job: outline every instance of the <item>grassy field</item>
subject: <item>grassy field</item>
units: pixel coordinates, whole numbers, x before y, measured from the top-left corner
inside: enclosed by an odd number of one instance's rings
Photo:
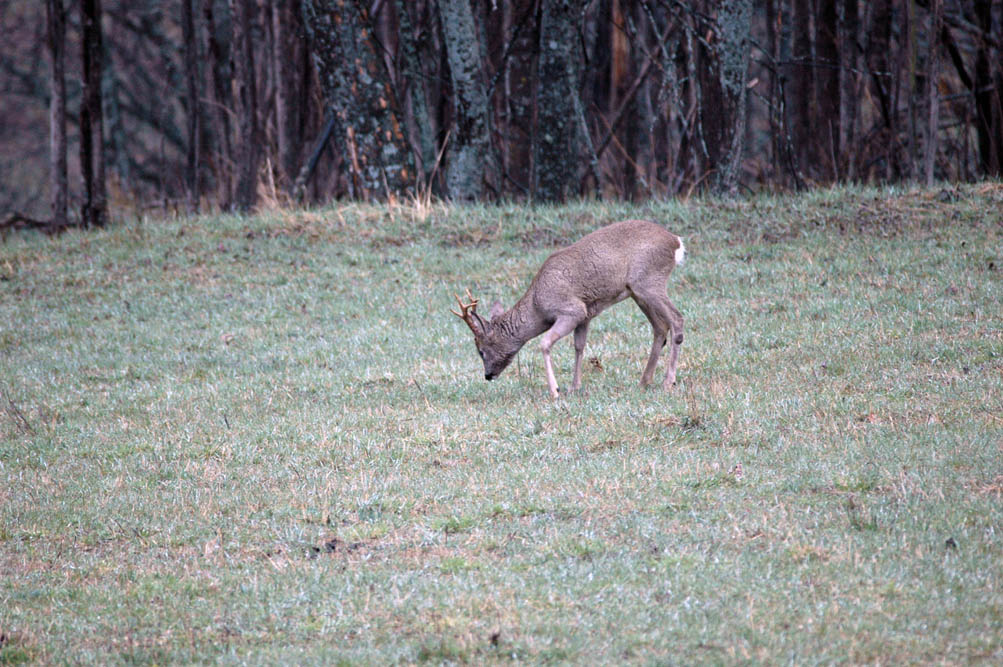
[[[473,663],[510,661],[592,663],[1000,663],[1003,650],[1003,185],[990,183],[935,191],[837,189],[796,196],[642,204],[579,204],[563,208],[347,206],[236,217],[124,221],[102,232],[8,236],[0,255],[0,663]],[[629,300],[592,322],[582,394],[549,401],[538,347],[532,342],[500,379],[487,384],[467,327],[449,313],[454,291],[513,304],[549,252],[608,222],[629,217],[654,218],[685,237],[690,256],[669,282],[670,296],[687,319],[678,386],[671,394],[636,387],[651,339],[647,321]],[[569,337],[554,348],[559,381],[569,385],[573,352]]]

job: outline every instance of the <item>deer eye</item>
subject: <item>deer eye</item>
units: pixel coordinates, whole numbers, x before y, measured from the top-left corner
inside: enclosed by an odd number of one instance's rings
[[[480,349],[478,347],[478,352],[483,361],[484,358],[484,352]]]

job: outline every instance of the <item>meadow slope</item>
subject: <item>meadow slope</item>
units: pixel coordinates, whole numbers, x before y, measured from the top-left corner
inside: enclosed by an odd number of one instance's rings
[[[803,195],[638,204],[581,203],[558,208],[512,206],[340,206],[239,216],[124,220],[100,232],[8,236],[0,254],[0,663],[412,663],[529,661],[587,663],[954,663],[1003,662],[1003,185],[988,183],[932,190],[833,188]],[[582,394],[549,401],[538,347],[530,343],[500,379],[486,384],[467,328],[449,313],[455,291],[512,304],[548,253],[602,224],[630,217],[653,218],[686,238],[689,259],[671,276],[668,293],[687,319],[678,386],[671,394],[636,387],[651,338],[646,320],[629,300],[592,322]],[[570,384],[571,339],[554,347],[559,381]]]

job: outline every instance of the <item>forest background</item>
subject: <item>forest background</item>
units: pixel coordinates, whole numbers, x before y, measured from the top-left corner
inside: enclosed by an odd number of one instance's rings
[[[968,181],[1000,176],[1003,159],[1003,70],[1000,0],[835,0],[592,0],[575,2],[554,0],[255,0],[139,0],[0,0],[0,217],[8,225],[101,225],[111,209],[247,210],[265,202],[394,199],[433,195],[454,200],[560,201],[578,197],[641,199],[713,191],[796,189],[834,182]]]

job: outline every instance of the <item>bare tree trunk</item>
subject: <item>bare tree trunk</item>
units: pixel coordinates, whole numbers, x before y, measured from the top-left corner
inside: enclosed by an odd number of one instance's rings
[[[815,107],[816,119],[814,123],[816,130],[815,141],[824,148],[819,153],[820,163],[829,165],[827,176],[832,180],[839,180],[840,176],[839,166],[836,156],[840,143],[840,73],[839,24],[837,0],[827,0],[819,3],[816,15],[816,60],[814,64],[815,80]]]
[[[789,22],[792,14],[791,10],[784,11],[786,3],[781,0],[767,0],[767,12],[769,41],[773,66],[771,70],[770,108],[774,176],[779,179],[786,172],[797,191],[806,188],[798,163],[798,153],[795,147],[787,102],[788,71],[781,67],[785,18]]]
[[[852,180],[856,175],[856,166],[854,156],[857,140],[857,128],[858,88],[860,80],[857,49],[859,25],[858,12],[858,0],[844,0],[839,42],[839,57],[840,61],[839,76],[839,156],[837,173],[841,172],[843,177]]]
[[[93,74],[93,84],[90,88],[91,100],[89,104],[93,111],[91,115],[94,145],[94,198],[93,202],[94,214],[93,218],[95,226],[104,226],[107,221],[106,159],[105,161],[103,87],[104,75],[104,51],[102,21],[102,12],[100,0],[93,0],[94,4],[93,38],[90,42],[91,46]]]
[[[570,51],[575,39],[573,3],[557,0],[542,0],[540,16],[540,53],[537,72],[537,129],[534,148],[535,185],[534,198],[541,201],[562,201],[574,191],[578,157],[578,146],[575,140],[578,127],[571,97],[579,94],[577,83],[572,77],[573,68]]]
[[[955,113],[959,123],[960,146],[954,151],[957,162],[957,179],[964,180],[970,177],[969,160],[969,136],[972,131],[972,122],[974,117],[973,106],[969,104],[954,104],[954,108],[960,113]],[[970,93],[973,88],[973,82],[958,46],[949,28],[942,23],[939,38],[949,56],[959,80]],[[974,96],[970,99],[974,101]]]
[[[644,17],[642,6],[634,3],[626,3],[627,7],[622,7],[614,30],[623,46],[620,76],[611,88],[616,91],[617,101],[616,107],[620,114],[619,131],[623,157],[621,197],[632,200],[652,195],[650,181],[646,176],[646,164],[650,157],[651,142],[644,139],[643,130],[645,124],[646,88],[647,74],[655,61],[652,55],[654,51],[641,28],[641,21]],[[611,117],[610,122],[617,121]]]
[[[901,79],[903,71],[905,72],[905,89],[907,96],[906,105],[907,111],[906,154],[904,163],[905,167],[904,174],[906,179],[911,180],[915,177],[917,152],[916,147],[916,69],[915,0],[905,0],[902,15],[902,21],[900,51],[900,65],[897,79]]]
[[[49,155],[51,213],[51,225],[64,227],[67,223],[68,193],[67,170],[66,97],[65,72],[65,59],[66,15],[62,0],[46,0],[47,37],[50,56],[50,69],[52,90],[49,108],[49,124],[50,132]]]
[[[302,29],[297,0],[271,2],[271,17],[273,28],[273,58],[275,73],[275,120],[277,133],[278,167],[282,183],[291,193],[299,165],[303,142],[303,137],[301,117],[297,104],[297,91],[299,86],[297,66],[302,48],[301,41],[295,37],[295,32]]]
[[[883,129],[880,135],[883,145],[878,145],[877,152],[883,154],[884,180],[891,180],[894,170],[894,160],[896,121],[895,92],[896,86],[883,73],[888,72],[892,69],[893,57],[891,51],[893,22],[891,0],[874,0],[869,12],[869,20],[866,30],[866,61],[870,79],[871,89],[879,104]]]
[[[104,226],[107,220],[103,140],[103,118],[101,88],[103,64],[100,0],[81,0],[83,84],[80,120],[81,169],[83,180],[84,200],[82,210],[82,223],[85,227]]]
[[[200,186],[198,178],[198,169],[200,158],[200,96],[198,88],[198,45],[195,35],[194,12],[193,3],[198,0],[182,0],[181,19],[186,91],[187,117],[186,129],[187,149],[185,171],[185,181],[188,211],[192,213],[198,210],[200,199]]]
[[[233,186],[233,170],[234,164],[232,143],[230,111],[231,97],[227,82],[230,78],[231,74],[227,59],[217,35],[217,26],[211,0],[207,0],[204,5],[204,17],[207,36],[208,66],[211,72],[212,84],[211,90],[212,94],[211,104],[214,122],[214,135],[216,139],[215,172],[219,205],[224,210],[231,208],[234,199]]]
[[[120,101],[122,84],[117,72],[110,69],[107,73],[107,84],[105,102],[107,114],[108,140],[111,153],[109,162],[114,165],[114,172],[118,187],[125,191],[129,190],[131,186],[132,165],[134,158],[130,150],[128,138],[124,124],[122,105]]]
[[[503,78],[503,123],[502,132],[506,139],[503,145],[503,169],[508,179],[522,193],[527,194],[532,190],[533,156],[536,129],[534,123],[536,103],[534,82],[539,52],[539,29],[537,0],[515,0],[502,4],[504,15],[504,33],[509,41],[507,47],[512,54],[501,66],[505,67]]]
[[[680,152],[688,156],[688,166],[684,168],[684,174],[688,171],[688,176],[683,179],[682,183],[689,192],[701,185],[708,172],[708,155],[701,115],[702,101],[702,93],[698,73],[703,67],[704,56],[694,36],[698,26],[694,25],[685,29],[685,75],[683,79],[685,83],[684,93],[686,103],[684,133],[681,140]]]
[[[937,148],[939,112],[939,97],[938,82],[940,70],[939,63],[939,39],[942,16],[942,0],[931,0],[931,8],[929,20],[927,66],[927,94],[928,114],[925,141],[924,170],[925,180],[927,187],[932,187],[934,182]]]
[[[768,69],[769,75],[769,97],[770,155],[772,176],[776,179],[782,172],[780,161],[782,143],[781,136],[783,119],[779,116],[780,100],[779,92],[782,84],[779,68],[781,41],[780,37],[782,28],[783,4],[782,0],[765,0],[766,46],[770,65]]]
[[[622,129],[627,109],[622,103],[630,86],[631,41],[626,34],[627,23],[624,12],[624,0],[606,0],[600,3],[601,10],[598,36],[604,52],[608,53],[607,69],[603,73],[606,80],[598,92],[597,100],[600,104],[597,111],[601,110],[600,129],[604,131],[613,145],[622,147],[626,137]],[[626,196],[631,178],[630,169],[627,160],[629,156],[625,150],[614,150],[606,153],[604,147],[603,156],[609,189],[620,197]],[[614,122],[618,109],[620,113],[619,122]]]
[[[815,116],[813,109],[814,93],[814,73],[811,65],[814,58],[812,48],[812,34],[811,30],[813,19],[810,0],[793,0],[791,21],[792,25],[792,57],[794,62],[789,80],[791,84],[789,89],[791,100],[789,107],[792,121],[794,145],[798,151],[797,160],[809,177],[817,176],[809,166],[816,163],[817,138],[813,121]]]
[[[454,128],[449,149],[449,162],[446,178],[448,193],[454,199],[477,199],[483,194],[490,148],[488,133],[488,104],[482,69],[481,45],[471,9],[470,0],[439,0],[438,6],[444,35],[453,91]]]
[[[678,45],[678,31],[668,8],[656,8],[645,2],[643,6],[651,24],[651,30],[661,72],[650,80],[647,101],[647,130],[651,138],[649,180],[661,197],[670,196],[674,189],[674,165],[677,154],[673,130],[683,109],[678,96],[678,85],[673,55]],[[767,0],[770,5],[774,0]]]
[[[1003,70],[999,63],[1000,49],[995,49],[988,43],[988,39],[983,38],[979,40],[975,66],[974,87],[976,126],[981,167],[984,174],[998,177],[1003,175]],[[991,35],[993,22],[992,11],[993,0],[976,0],[974,11],[979,28],[986,36]]]
[[[233,206],[240,211],[248,211],[255,206],[257,195],[257,181],[261,152],[258,113],[258,103],[252,31],[254,27],[256,3],[241,0],[230,0],[231,13],[233,17],[233,42],[232,52],[234,67],[234,78],[237,86],[236,113],[239,128],[237,164],[237,181],[234,196]]]

